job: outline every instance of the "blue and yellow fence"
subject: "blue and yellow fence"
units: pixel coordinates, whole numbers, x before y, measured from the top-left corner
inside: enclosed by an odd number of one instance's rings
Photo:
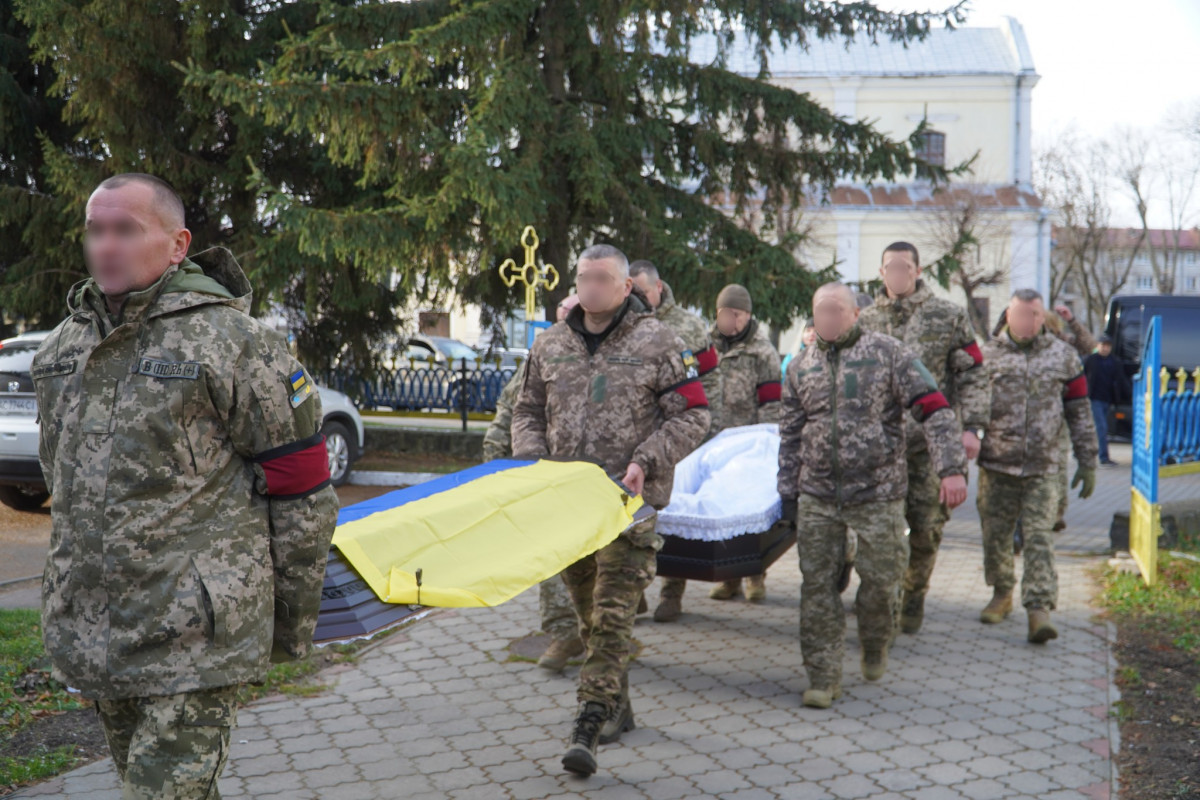
[[[1162,531],[1159,479],[1200,472],[1200,366],[1189,374],[1181,368],[1172,375],[1161,363],[1161,317],[1155,316],[1151,320],[1143,349],[1140,369],[1133,386],[1133,452],[1130,520],[1130,550],[1147,584],[1152,586],[1157,579],[1158,540]]]

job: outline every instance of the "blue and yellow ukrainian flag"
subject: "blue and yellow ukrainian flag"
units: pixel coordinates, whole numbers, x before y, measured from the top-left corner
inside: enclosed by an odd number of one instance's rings
[[[333,543],[384,602],[446,607],[496,606],[557,573],[608,544],[630,525],[643,500],[629,497],[598,465],[580,462],[498,460],[341,509]]]

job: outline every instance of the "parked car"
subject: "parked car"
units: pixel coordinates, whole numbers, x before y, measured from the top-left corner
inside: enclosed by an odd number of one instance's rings
[[[42,506],[49,497],[40,466],[37,404],[30,369],[36,350],[49,333],[44,331],[25,334],[0,342],[0,503],[18,510],[33,510]],[[319,386],[323,410],[323,425],[332,483],[340,486],[348,480],[354,462],[360,457],[364,439],[363,421],[352,401],[345,394]]]
[[[1111,299],[1107,313],[1105,331],[1113,340],[1113,352],[1122,362],[1131,382],[1139,371],[1143,344],[1150,321],[1155,315],[1162,318],[1161,362],[1172,374],[1169,386],[1174,387],[1174,372],[1181,367],[1190,371],[1200,364],[1200,297],[1168,295],[1121,295]],[[1115,437],[1128,438],[1132,433],[1131,398],[1126,397],[1112,409],[1109,430]]]

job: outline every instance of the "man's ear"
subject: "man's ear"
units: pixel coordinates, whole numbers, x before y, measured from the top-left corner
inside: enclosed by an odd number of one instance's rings
[[[627,297],[629,296],[634,286],[634,282],[632,278],[627,277],[624,281],[625,286],[624,289],[624,296]]]
[[[855,321],[857,321],[862,309],[856,304],[853,309],[853,317]]]
[[[176,232],[173,238],[170,262],[172,265],[181,263],[186,258],[192,236],[190,231],[186,228],[182,228]]]

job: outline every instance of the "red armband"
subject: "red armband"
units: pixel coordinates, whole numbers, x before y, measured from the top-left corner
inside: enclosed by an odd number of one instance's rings
[[[757,388],[758,405],[763,405],[770,402],[780,402],[782,395],[782,386],[781,381],[770,381],[759,384]]]
[[[329,463],[324,434],[318,433],[309,438],[259,453],[252,460],[261,466],[266,478],[268,495],[277,499],[298,499],[309,495],[325,487],[330,481]]]
[[[1088,397],[1088,389],[1086,376],[1082,373],[1066,383],[1064,390],[1063,397],[1065,401],[1080,399],[1084,399]]]
[[[981,350],[976,342],[972,342],[962,348],[973,360],[976,367],[983,363],[983,355]]]
[[[674,392],[682,396],[687,402],[685,410],[698,407],[707,407],[709,402],[702,385],[698,378],[692,378],[675,385],[660,393],[660,397],[670,392]]]
[[[698,372],[702,376],[714,370],[718,365],[718,355],[713,345],[711,345],[703,351],[695,354],[698,364]]]
[[[911,402],[909,406],[915,406],[920,408],[922,421],[934,413],[940,410],[951,407],[943,394],[939,391],[935,391],[920,396]]]

